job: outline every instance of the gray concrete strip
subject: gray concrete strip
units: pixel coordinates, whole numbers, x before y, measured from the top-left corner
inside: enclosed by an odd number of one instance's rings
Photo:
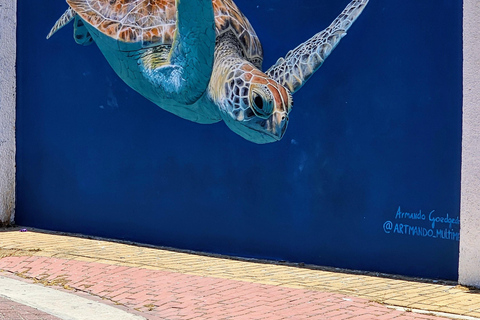
[[[68,293],[56,290],[35,284],[31,284],[16,280],[0,276],[0,296],[18,303],[29,306],[64,320],[96,320],[100,319],[109,320],[145,320],[145,318],[140,316],[131,314],[119,309],[94,301]]]
[[[390,309],[392,309],[403,312],[411,312],[421,314],[447,318],[451,319],[460,320],[480,320],[480,318],[462,315],[459,315],[450,313],[433,311],[423,310],[412,308],[401,307],[397,306],[387,305],[384,304],[384,306]]]

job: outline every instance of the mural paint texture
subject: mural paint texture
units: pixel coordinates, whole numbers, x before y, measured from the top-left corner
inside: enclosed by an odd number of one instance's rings
[[[327,29],[315,35],[280,59],[265,72],[261,71],[263,59],[262,45],[248,20],[231,0],[206,0],[184,1],[172,0],[160,2],[148,0],[67,0],[69,7],[54,26],[47,38],[74,19],[74,37],[78,44],[87,45],[95,42],[120,78],[136,91],[162,108],[185,119],[204,124],[210,124],[223,120],[230,129],[246,139],[259,144],[277,141],[284,137],[293,103],[292,94],[299,90],[303,85],[322,64],[366,6],[369,0],[353,0]]]
[[[150,1],[165,4],[128,9],[128,1],[91,2],[68,0],[70,10],[64,0],[53,0],[41,2],[18,1],[17,92],[17,183],[16,224],[207,252],[433,278],[456,279],[458,264],[462,96],[462,3],[457,1],[371,1],[316,75],[309,78],[361,11],[366,2],[343,0],[245,0],[204,2],[183,0],[179,8],[179,34],[173,32],[177,22],[173,2]],[[55,29],[72,21],[48,40],[44,39],[60,16]],[[291,93],[296,103],[291,112]],[[154,105],[158,102],[168,113]]]

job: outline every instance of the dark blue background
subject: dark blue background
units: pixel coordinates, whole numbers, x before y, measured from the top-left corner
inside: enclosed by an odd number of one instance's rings
[[[254,145],[234,134],[224,124],[200,125],[175,117],[147,101],[128,87],[114,74],[96,46],[83,47],[76,45],[72,37],[73,27],[69,25],[47,41],[45,35],[68,6],[62,0],[35,2],[23,0],[18,3],[17,205],[16,222],[22,225],[240,256],[268,258],[330,266],[439,278],[457,279],[458,242],[454,241],[384,233],[383,224],[388,220],[428,227],[428,222],[394,221],[397,208],[411,212],[436,210],[437,215],[459,216],[462,90],[461,65],[462,2],[447,0],[406,1],[402,0],[372,1],[320,70],[294,97],[295,105],[286,135],[281,142],[267,145]],[[237,4],[250,19],[264,45],[266,70],[279,57],[328,25],[343,9],[349,1],[238,0]]]

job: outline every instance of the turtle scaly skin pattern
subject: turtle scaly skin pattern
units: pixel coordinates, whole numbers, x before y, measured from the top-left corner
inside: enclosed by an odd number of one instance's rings
[[[94,41],[112,67],[122,80],[146,98],[166,110],[188,120],[205,124],[213,123],[223,120],[230,129],[244,138],[255,143],[268,143],[280,140],[285,133],[293,103],[292,94],[298,90],[322,64],[366,6],[369,0],[353,0],[329,27],[311,38],[290,52],[267,71],[262,72],[263,53],[261,44],[249,21],[240,11],[232,0],[67,0],[69,7],[52,29],[47,38],[74,19],[74,36],[77,43],[87,45]]]
[[[268,142],[279,140],[284,135],[288,122],[288,117],[293,101],[290,93],[282,86],[255,67],[252,63],[246,62],[234,47],[235,41],[224,40],[219,42],[215,55],[215,62],[211,80],[209,86],[209,91],[213,100],[217,102],[222,118],[230,129],[248,140],[258,142],[259,130],[264,133],[260,136]],[[221,37],[233,37],[227,33]],[[246,126],[250,130],[245,130]]]

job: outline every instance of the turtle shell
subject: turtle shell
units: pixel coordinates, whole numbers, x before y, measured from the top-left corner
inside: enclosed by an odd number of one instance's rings
[[[174,38],[176,26],[176,7],[175,0],[66,0],[72,9],[83,19],[102,33],[116,40],[127,43],[142,43],[143,48],[158,45],[171,45]],[[238,40],[246,59],[260,66],[263,56],[261,44],[249,21],[241,12],[232,0],[213,0],[217,36],[229,31],[233,32]]]

